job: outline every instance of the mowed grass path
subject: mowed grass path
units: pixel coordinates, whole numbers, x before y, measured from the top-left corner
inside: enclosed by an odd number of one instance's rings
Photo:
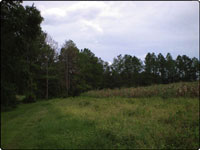
[[[34,148],[40,149],[83,148],[105,148],[133,148],[143,148],[183,148],[198,149],[199,145],[199,98],[177,98],[163,99],[158,97],[146,98],[102,98],[80,97],[74,97],[76,98],[56,99],[45,101],[41,101],[31,104],[21,104],[15,109],[11,111],[1,113],[1,148],[16,149],[36,149]]]

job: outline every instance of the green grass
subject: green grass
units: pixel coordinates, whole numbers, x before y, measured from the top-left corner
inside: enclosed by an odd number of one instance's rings
[[[110,98],[75,97],[77,98],[56,99],[45,101],[40,101],[30,104],[21,104],[15,109],[11,111],[1,113],[1,148],[6,149],[29,149],[64,149],[85,148],[83,149],[94,148],[103,149],[112,148],[117,149],[122,148],[126,149],[129,148],[134,149],[159,148],[157,149],[181,148],[198,149],[199,145],[199,102],[198,98],[176,98],[164,99],[159,97],[143,98],[119,98],[121,97]]]

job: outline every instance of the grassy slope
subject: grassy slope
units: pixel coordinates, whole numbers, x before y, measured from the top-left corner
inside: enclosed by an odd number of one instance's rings
[[[15,110],[8,112],[3,112],[1,120],[1,141],[2,145],[1,148],[40,148],[38,149],[47,148],[121,148],[193,148],[197,149],[199,147],[198,143],[199,139],[199,102],[198,98],[179,98],[163,99],[158,97],[146,98],[102,98],[80,97],[75,98],[57,99],[46,101],[41,101],[31,104],[20,104]]]
[[[95,97],[99,98],[106,97],[104,98],[111,97],[130,97],[134,98],[143,97],[147,97],[158,96],[163,98],[180,97],[199,97],[199,81],[195,81],[197,82],[183,82],[168,84],[162,85],[164,84],[158,84],[150,86],[144,87],[132,88],[111,89],[95,90],[86,92],[81,95],[83,96]]]

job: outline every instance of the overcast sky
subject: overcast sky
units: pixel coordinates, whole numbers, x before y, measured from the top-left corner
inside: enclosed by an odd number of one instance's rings
[[[162,53],[165,57],[168,52],[170,52],[174,59],[179,55],[186,55],[190,57],[199,57],[199,3],[194,1],[139,1],[124,1],[126,2],[118,1],[75,1],[77,2],[69,1],[37,1],[33,4],[39,9],[44,20],[41,25],[43,31],[46,31],[54,40],[58,42],[60,47],[62,46],[65,41],[70,39],[73,40],[79,49],[88,48],[98,57],[100,57],[105,61],[112,62],[114,57],[120,54],[128,54],[136,56],[143,60],[148,52],[154,52],[155,54]],[[24,1],[22,5],[32,5],[33,1]]]

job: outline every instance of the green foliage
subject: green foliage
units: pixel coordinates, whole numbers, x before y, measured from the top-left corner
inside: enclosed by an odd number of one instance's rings
[[[80,69],[80,71],[78,75],[79,79],[79,83],[80,82],[82,87],[81,92],[82,92],[93,89],[97,89],[101,87],[102,85],[103,66],[99,61],[99,59],[88,49],[83,49],[79,54],[79,61],[78,66]]]
[[[145,71],[148,73],[157,74],[157,72],[158,70],[157,71],[158,66],[157,59],[156,55],[154,53],[150,54],[152,53],[148,53],[145,58]]]
[[[16,103],[16,99],[14,95],[18,93],[22,94],[29,86],[31,91],[34,80],[33,79],[32,65],[34,64],[34,61],[37,57],[37,49],[35,41],[41,30],[40,24],[43,19],[40,15],[40,12],[33,6],[28,6],[25,8],[21,5],[21,1],[2,1],[1,4],[1,63],[1,83],[4,85],[1,89],[1,93],[4,93],[2,99],[2,106],[6,107],[9,105],[13,105]]]
[[[13,84],[9,83],[7,83],[3,82],[2,84],[1,82],[1,111],[8,110],[10,108],[12,108],[16,106],[17,102],[15,90],[15,86]]]
[[[68,40],[67,42],[66,40],[61,50],[59,57],[60,73],[61,77],[61,81],[62,95],[70,96],[75,94],[76,89],[77,81],[76,75],[78,74],[79,70],[78,66],[77,68],[78,62],[78,55],[79,51],[75,44],[72,40]]]
[[[34,93],[27,93],[25,96],[25,98],[23,100],[24,103],[31,103],[36,102],[36,95],[35,97]]]

